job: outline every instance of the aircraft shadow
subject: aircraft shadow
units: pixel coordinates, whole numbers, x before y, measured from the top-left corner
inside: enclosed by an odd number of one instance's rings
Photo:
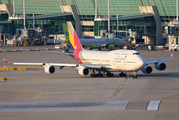
[[[163,78],[161,77],[175,78],[179,78],[179,72],[164,72],[160,73],[156,73],[146,74],[141,73],[139,74],[137,73],[138,78],[145,77],[159,77]],[[75,78],[73,79],[78,78],[87,79],[92,78],[93,79],[97,78],[95,79],[103,78],[103,77],[95,77],[85,76],[76,75],[74,76],[62,76],[59,78]],[[105,78],[126,78],[124,77],[119,77],[119,74],[116,73],[115,72],[113,77],[109,77],[105,76],[104,77]],[[133,73],[130,73],[129,77],[133,77]]]
[[[144,74],[137,74],[138,77],[162,77],[175,78],[179,78],[179,72],[161,72],[163,73],[158,73]],[[132,76],[131,74],[130,77]]]

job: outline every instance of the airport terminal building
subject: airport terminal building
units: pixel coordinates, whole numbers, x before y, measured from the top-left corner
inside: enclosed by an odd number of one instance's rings
[[[80,38],[91,37],[104,37],[103,35],[104,31],[112,33],[114,30],[121,31],[128,31],[130,30],[136,33],[131,39],[135,43],[139,42],[143,40],[147,44],[162,45],[166,43],[171,40],[175,40],[177,43],[178,29],[178,24],[177,13],[176,0],[112,0],[103,0],[0,0],[0,36],[0,40],[5,42],[6,39],[12,39],[17,37],[20,33],[18,30],[26,28],[27,29],[32,29],[39,28],[47,30],[49,35],[54,35],[56,40],[58,35],[59,36],[63,34],[63,30],[62,23],[66,23],[66,21],[72,21],[77,33]],[[108,11],[110,16],[108,18]],[[108,3],[109,5],[109,12],[108,9]]]

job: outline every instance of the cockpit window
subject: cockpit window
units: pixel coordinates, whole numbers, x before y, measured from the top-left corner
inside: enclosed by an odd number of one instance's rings
[[[141,55],[138,53],[133,53],[133,55]]]

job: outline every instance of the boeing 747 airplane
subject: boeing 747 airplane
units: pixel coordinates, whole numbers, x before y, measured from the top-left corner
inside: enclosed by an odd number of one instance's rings
[[[152,72],[152,68],[148,65],[154,63],[156,69],[161,71],[166,69],[166,64],[162,62],[165,61],[174,60],[174,56],[172,55],[171,54],[171,58],[152,60],[148,61],[144,61],[144,60],[138,51],[134,50],[123,50],[103,51],[95,51],[87,50],[83,49],[83,48],[75,31],[71,23],[72,22],[67,22],[68,27],[68,31],[70,42],[72,46],[75,49],[70,53],[63,53],[70,55],[74,57],[78,63],[79,64],[63,63],[43,63],[45,62],[37,63],[33,63],[13,62],[9,62],[5,59],[4,59],[6,63],[8,63],[16,65],[38,65],[43,66],[45,72],[51,74],[55,72],[55,67],[60,67],[61,70],[64,67],[76,67],[77,70],[79,74],[85,76],[91,73],[91,77],[96,77],[98,76],[103,77],[101,76],[106,75],[109,77],[113,76],[113,72],[120,72],[119,76],[123,76],[122,77],[126,76],[126,72],[133,72],[133,79],[137,79],[137,74],[136,76],[137,71],[141,70],[144,73],[148,73],[148,74]],[[61,53],[59,52],[54,52],[57,53]]]

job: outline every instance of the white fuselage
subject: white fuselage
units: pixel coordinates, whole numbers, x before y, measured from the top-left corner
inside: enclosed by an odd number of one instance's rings
[[[143,68],[145,62],[144,61],[141,55],[137,51],[133,50],[116,50],[108,52],[106,51],[98,51],[82,50],[79,54],[80,60],[81,60],[83,64],[94,64],[109,65],[113,67],[111,68],[106,70],[109,71],[116,71],[126,72],[137,71]]]
[[[86,45],[100,45],[113,43],[113,38],[92,38],[90,39],[80,39],[81,44]],[[127,44],[127,41],[124,40],[120,38],[114,38],[115,42],[115,44],[123,46],[123,45]]]

